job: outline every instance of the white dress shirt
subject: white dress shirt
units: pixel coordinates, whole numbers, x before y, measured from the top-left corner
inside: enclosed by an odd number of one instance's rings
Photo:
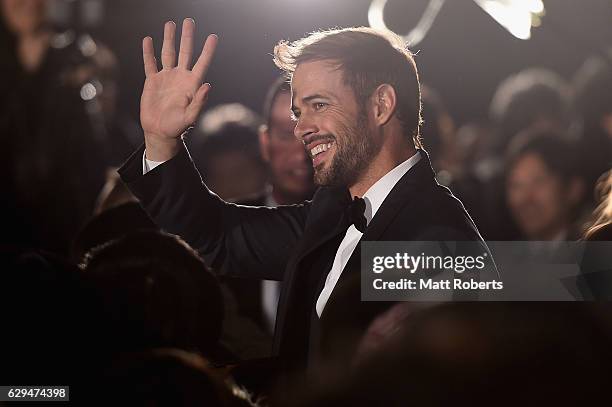
[[[156,167],[160,165],[166,161],[156,161],[150,160],[146,158],[146,149],[143,155],[143,175],[152,170]]]
[[[270,333],[274,333],[281,288],[281,282],[273,280],[261,280],[262,308],[267,329]],[[265,203],[267,207],[276,207],[278,204],[273,197],[270,190],[267,194]]]
[[[327,276],[325,284],[316,302],[316,313],[320,317],[330,296],[338,281],[346,264],[360,240],[363,234],[352,224],[348,229],[336,253],[333,264],[330,271]],[[370,187],[363,197],[366,207],[365,214],[368,226],[391,190],[402,177],[411,168],[422,158],[418,152],[411,157],[397,166],[386,174]]]
[[[411,157],[397,166],[386,174],[370,187],[363,197],[366,207],[364,214],[369,225],[378,210],[396,183],[415,165],[420,161],[421,157],[418,151]],[[320,317],[331,294],[340,277],[345,266],[363,235],[353,224],[348,229],[336,253],[332,267],[326,279],[325,285],[318,298],[316,304],[316,313]],[[145,174],[159,165],[163,163],[146,159],[145,153],[143,156],[143,174]],[[273,308],[272,304],[267,304],[263,306],[269,309]]]

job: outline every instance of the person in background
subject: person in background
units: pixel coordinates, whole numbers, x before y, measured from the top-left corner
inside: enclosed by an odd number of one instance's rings
[[[570,143],[560,131],[528,131],[517,136],[510,145],[507,158],[506,189],[507,204],[513,219],[519,230],[521,239],[539,241],[553,241],[574,240],[579,237],[579,228],[576,224],[584,195],[584,183],[579,173],[575,156]]]
[[[487,152],[476,165],[479,180],[483,186],[483,210],[482,215],[483,235],[490,240],[509,240],[516,239],[520,233],[516,228],[506,204],[504,180],[504,159],[509,145],[517,134],[528,129],[559,129],[566,133],[572,120],[570,104],[570,88],[567,82],[553,71],[540,68],[529,68],[512,75],[502,81],[495,92],[490,105],[490,118],[493,130],[487,143]]]
[[[259,138],[262,156],[268,165],[269,184],[265,194],[257,205],[262,204],[269,207],[294,204],[300,203],[312,197],[314,189],[312,166],[302,143],[294,137],[293,131],[295,124],[291,118],[291,100],[290,85],[285,78],[279,77],[269,89],[264,102],[264,116],[265,124],[260,127]],[[272,280],[262,280],[261,285],[262,308],[265,327],[268,331],[273,334],[280,293],[280,283]]]
[[[6,43],[2,50],[0,65],[3,73],[0,83],[0,148],[4,154],[0,170],[3,195],[0,205],[0,223],[4,226],[1,243],[20,246],[40,248],[66,255],[73,235],[92,212],[96,195],[103,183],[106,166],[102,135],[97,132],[84,101],[92,94],[87,92],[88,79],[78,74],[96,52],[95,42],[87,35],[76,36],[73,31],[55,32],[46,17],[52,3],[44,0],[1,0],[0,22]]]
[[[244,201],[262,194],[266,181],[266,168],[261,156],[258,143],[258,129],[261,123],[260,117],[245,106],[237,103],[216,106],[201,117],[196,125],[192,134],[187,137],[187,143],[191,148],[193,160],[204,169],[203,173],[205,182],[212,187],[221,198],[232,201]]]
[[[573,105],[579,116],[581,126],[581,141],[580,148],[581,154],[590,158],[582,163],[582,171],[586,179],[588,190],[593,191],[599,179],[603,173],[612,168],[612,98],[609,93],[612,88],[612,50],[608,50],[599,56],[588,58],[578,70],[573,79],[573,86],[574,92]],[[595,204],[595,196],[591,194],[587,197]]]
[[[217,281],[194,250],[178,237],[153,230],[138,230],[98,246],[89,251],[82,261],[81,268],[102,303],[104,321],[108,324],[109,336],[105,344],[113,352],[125,352],[140,351],[156,347],[175,347],[201,353],[214,362],[222,357],[219,348],[219,337],[224,314],[221,290]]]
[[[494,154],[503,155],[512,139],[523,130],[536,127],[559,127],[566,129],[570,124],[570,101],[571,92],[569,83],[553,71],[541,68],[530,68],[519,72],[502,81],[495,92],[490,107],[490,118],[497,130],[496,142],[492,146]]]
[[[481,190],[482,186],[480,180],[474,173],[473,165],[478,148],[477,144],[481,140],[476,140],[474,135],[465,136],[465,130],[460,133],[440,94],[428,86],[422,86],[422,96],[423,116],[422,133],[427,135],[425,147],[431,158],[433,167],[437,171],[436,178],[439,183],[450,188],[453,192],[463,203],[476,223],[483,218],[483,214]]]
[[[290,85],[285,78],[279,77],[269,88],[264,101],[263,112],[264,123],[259,127],[259,143],[261,156],[267,165],[267,185],[262,194],[237,202],[243,205],[273,207],[300,203],[311,198],[314,191],[314,184],[312,178],[312,167],[302,144],[292,135],[295,124],[291,118],[290,109],[291,104]],[[276,316],[281,287],[279,282],[271,280],[258,281],[240,278],[222,277],[221,282],[230,289],[237,303],[239,313],[257,324],[259,332],[252,330],[247,334],[248,324],[243,324],[230,326],[231,320],[225,327],[225,334],[235,337],[233,343],[249,340],[253,345],[256,337],[266,349],[257,355],[250,352],[246,356],[268,356],[271,351],[271,341],[275,326]]]
[[[218,106],[205,113],[196,124],[194,132],[185,138],[193,159],[200,167],[205,169],[203,177],[205,181],[222,198],[242,205],[255,206],[277,206],[271,194],[273,189],[267,182],[269,175],[263,155],[269,150],[260,148],[259,133],[262,122],[259,116],[245,106],[238,103],[231,103]],[[233,351],[239,360],[246,360],[269,356],[272,345],[273,324],[267,324],[262,301],[261,282],[246,279],[224,276],[219,278],[225,294],[225,305],[228,310],[223,328],[222,339]],[[268,308],[272,316],[276,310],[274,306],[277,300],[273,297]],[[276,296],[276,290],[269,295]],[[282,193],[282,188],[276,191]]]
[[[285,78],[279,77],[269,88],[264,104],[264,117],[265,123],[260,127],[259,138],[261,153],[269,168],[269,186],[266,196],[268,206],[286,205],[301,202],[311,197],[314,191],[313,175],[312,166],[301,142],[294,137],[293,130],[296,124],[291,118],[291,100],[290,85]]]
[[[425,147],[429,154],[432,161],[432,165],[437,169],[437,175],[438,181],[445,185],[449,185],[455,177],[456,173],[459,177],[461,172],[460,164],[457,160],[456,151],[456,132],[455,123],[439,93],[429,86],[422,85],[422,103],[423,114],[422,133],[428,135]]]
[[[128,114],[123,113],[118,107],[121,86],[119,80],[120,75],[118,59],[112,49],[97,40],[92,46],[92,55],[86,62],[79,67],[75,76],[76,82],[84,84],[81,88],[81,95],[85,101],[85,108],[92,120],[95,132],[105,141],[103,146],[105,154],[108,158],[108,164],[115,169],[128,157],[130,151],[139,145],[140,127]]]

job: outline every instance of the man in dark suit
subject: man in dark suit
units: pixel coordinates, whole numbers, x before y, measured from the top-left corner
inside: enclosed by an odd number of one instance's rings
[[[333,305],[336,292],[343,292],[360,272],[360,241],[474,241],[486,246],[462,204],[448,190],[437,183],[426,153],[422,148],[418,132],[420,123],[420,96],[418,76],[412,56],[398,36],[365,28],[354,28],[321,32],[290,44],[282,42],[275,47],[275,63],[291,76],[292,110],[296,120],[294,134],[304,145],[312,160],[315,182],[321,186],[311,201],[298,205],[256,208],[226,203],[205,187],[179,135],[195,120],[204,103],[211,85],[200,85],[218,42],[216,36],[209,36],[193,69],[189,71],[194,24],[189,18],[183,24],[179,64],[175,67],[174,22],[166,23],[162,53],[162,71],[157,71],[151,38],[145,38],[143,45],[146,79],[141,102],[141,119],[146,142],[120,170],[121,176],[154,220],[166,230],[180,235],[200,251],[209,266],[221,273],[232,273],[254,278],[283,280],[273,351],[286,366],[303,367],[317,352],[321,323],[327,307]],[[342,297],[354,302],[352,319],[364,327],[393,303],[360,302],[358,287]]]

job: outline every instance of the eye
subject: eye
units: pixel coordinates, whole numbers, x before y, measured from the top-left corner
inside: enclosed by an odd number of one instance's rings
[[[326,108],[327,107],[327,103],[321,102],[316,102],[313,104],[314,110],[315,111],[320,111]]]

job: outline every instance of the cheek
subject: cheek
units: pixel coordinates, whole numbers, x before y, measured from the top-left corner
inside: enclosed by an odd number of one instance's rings
[[[528,186],[521,182],[509,182],[506,186],[506,201],[510,207],[518,205],[523,202],[528,194]]]
[[[542,182],[537,185],[537,188],[534,189],[534,194],[537,199],[542,205],[546,205],[548,207],[552,207],[558,204],[559,200],[563,199],[561,192],[560,185],[556,182],[552,180],[547,180],[546,182]]]
[[[271,144],[269,152],[272,166],[281,168],[288,165],[292,153],[292,149],[285,145],[282,145],[278,143],[273,143],[275,144]]]
[[[335,136],[339,133],[344,134],[354,132],[358,123],[358,117],[337,109],[331,109],[321,116],[320,127],[325,132]]]

